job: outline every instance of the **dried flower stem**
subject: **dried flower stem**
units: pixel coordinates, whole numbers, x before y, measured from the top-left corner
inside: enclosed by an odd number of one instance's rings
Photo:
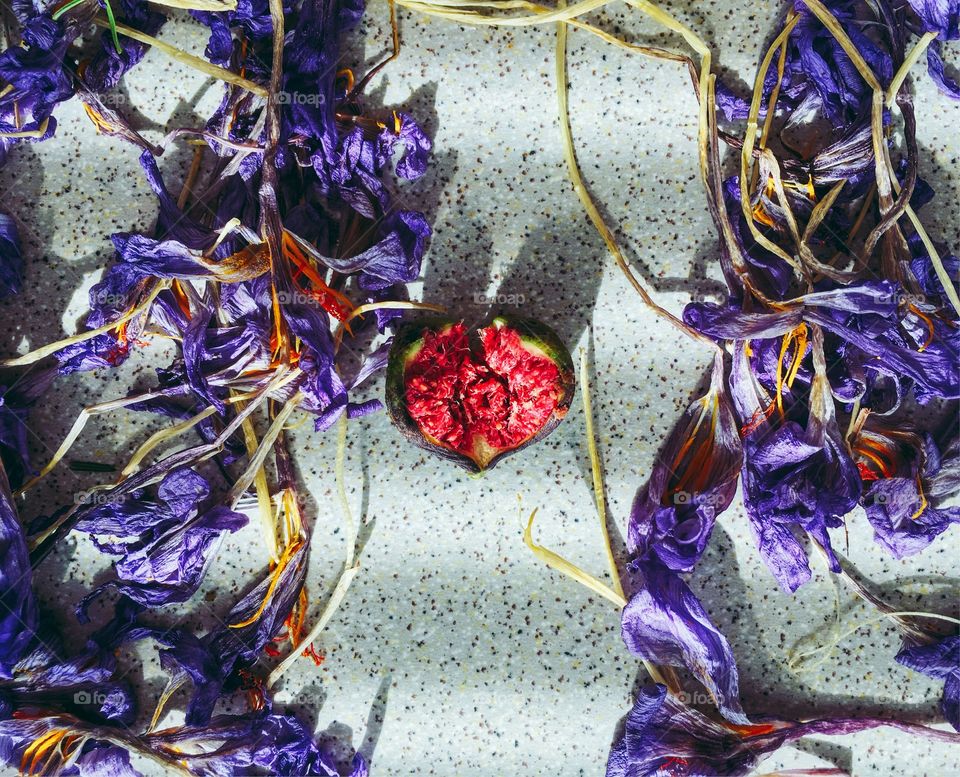
[[[563,24],[557,24],[556,75],[559,121],[563,144],[563,150],[568,169],[568,173],[575,191],[590,219],[606,244],[617,265],[640,296],[646,306],[694,341],[705,343],[714,348],[718,347],[714,342],[693,329],[654,301],[641,282],[636,278],[621,251],[614,236],[593,201],[582,179],[573,144],[568,108],[566,65],[566,49],[567,27]]]
[[[593,423],[593,416],[589,384],[588,361],[586,350],[582,350],[580,362],[580,387],[585,419],[587,443],[593,482],[593,487],[598,518],[611,577],[613,581],[613,588],[620,597],[624,599],[624,593],[616,561],[611,544],[608,527],[602,467],[597,446]]]
[[[268,92],[265,88],[224,68],[220,67],[147,34],[122,24],[116,23],[116,31],[120,34],[150,46],[156,48],[171,58],[196,70],[210,77],[235,85],[261,97],[267,97]],[[109,21],[98,17],[93,20],[96,25],[106,29],[110,28]]]
[[[154,300],[161,291],[169,286],[169,281],[161,280],[155,284],[149,295],[140,303],[115,320],[94,329],[87,330],[72,336],[41,347],[21,356],[0,361],[0,366],[8,367],[30,365],[71,345],[91,339],[96,336],[110,332],[140,314],[147,313]]]
[[[890,109],[896,100],[897,95],[909,72],[909,71],[926,50],[930,44],[937,36],[937,32],[926,32],[918,41],[911,50],[893,78],[886,94],[885,106]]]

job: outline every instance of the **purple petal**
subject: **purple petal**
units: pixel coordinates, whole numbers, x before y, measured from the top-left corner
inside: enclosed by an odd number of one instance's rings
[[[728,719],[738,722],[746,722],[739,701],[737,666],[729,644],[724,636],[713,624],[701,603],[678,575],[655,562],[638,561],[635,566],[642,573],[643,583],[622,612],[622,636],[630,652],[654,663],[687,667],[710,692],[719,708]]]

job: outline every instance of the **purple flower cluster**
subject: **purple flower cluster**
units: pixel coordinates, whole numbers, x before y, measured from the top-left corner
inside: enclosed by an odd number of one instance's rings
[[[77,63],[70,48],[100,8],[95,3],[72,5],[54,17],[30,3],[17,4],[23,44],[0,53],[2,153],[14,142],[53,136],[55,105],[78,93],[98,131],[131,142],[160,209],[154,230],[111,236],[117,259],[90,292],[86,329],[54,351],[54,363],[33,370],[0,394],[0,602],[0,757],[30,774],[136,775],[131,755],[195,774],[338,775],[338,766],[298,718],[275,710],[262,665],[284,650],[320,659],[307,638],[308,598],[305,583],[310,537],[282,427],[257,440],[256,412],[268,420],[299,409],[313,416],[315,430],[379,409],[379,400],[354,401],[350,394],[385,366],[392,326],[409,282],[417,278],[430,230],[424,214],[396,205],[393,188],[425,172],[432,143],[408,113],[370,109],[362,93],[367,82],[340,65],[342,39],[362,17],[363,5],[351,0],[301,0],[282,7],[284,31],[275,30],[267,0],[239,0],[231,10],[191,12],[209,31],[206,59],[240,78],[227,80],[220,105],[205,126],[176,129],[160,147],[151,145],[102,97],[145,54],[146,46],[122,36],[120,50],[105,32],[92,56]],[[174,361],[158,370],[155,386],[119,399],[116,406],[169,419],[197,439],[156,459],[132,462],[117,479],[22,526],[12,494],[28,491],[37,472],[30,461],[24,432],[30,406],[46,394],[56,376],[112,369],[156,338],[177,343]],[[151,625],[170,607],[192,599],[222,545],[249,521],[239,507],[253,486],[267,501],[266,517],[278,522],[266,548],[271,566],[208,634]],[[81,624],[112,602],[113,614],[78,652],[70,651],[39,611],[31,574],[65,535],[82,531],[112,563],[113,574],[75,606]],[[184,726],[140,732],[136,695],[117,669],[117,653],[139,639],[154,643],[170,680],[157,714],[175,689],[189,690]],[[156,160],[168,144],[185,135],[203,139],[194,175],[174,197]],[[15,222],[0,213],[0,289],[17,291],[22,267]],[[110,6],[118,21],[153,36],[165,20],[146,3],[123,0]],[[227,715],[217,708],[238,697],[248,700],[249,712]],[[366,776],[367,766],[358,753],[349,768],[354,777]]]
[[[788,34],[758,82],[754,105],[768,123],[743,167],[749,177],[722,179],[715,163],[707,178],[715,184],[714,216],[724,238],[719,254],[730,297],[721,304],[698,301],[686,306],[683,322],[719,345],[708,392],[689,407],[663,446],[649,478],[637,493],[627,530],[635,592],[622,613],[622,637],[631,651],[653,665],[684,667],[704,685],[725,720],[718,723],[682,706],[665,688],[641,695],[609,760],[608,775],[747,774],[764,754],[805,733],[842,733],[880,725],[888,721],[826,721],[749,726],[740,705],[737,668],[730,646],[681,576],[695,569],[719,514],[729,507],[739,484],[746,514],[761,557],[784,592],[793,593],[811,579],[809,553],[816,547],[836,574],[842,570],[829,533],[865,513],[879,545],[896,558],[918,553],[960,520],[960,508],[943,505],[959,489],[960,307],[957,297],[957,258],[938,249],[913,216],[933,193],[917,174],[916,121],[906,85],[897,97],[905,139],[902,159],[896,159],[893,113],[877,113],[875,92],[862,73],[864,65],[881,88],[887,88],[905,59],[909,33],[938,32],[936,41],[957,38],[958,4],[949,1],[911,2],[911,7],[843,1],[824,4],[845,35],[842,42],[802,0],[787,11]],[[956,636],[926,633],[896,656],[899,663],[945,681],[943,713],[956,728],[960,691]],[[750,117],[751,103],[721,87],[715,103],[731,123]],[[938,48],[929,48],[931,74],[942,76]],[[844,45],[856,48],[864,64],[853,62]]]

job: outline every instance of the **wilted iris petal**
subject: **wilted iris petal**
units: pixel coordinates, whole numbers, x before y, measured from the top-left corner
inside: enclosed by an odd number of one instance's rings
[[[861,476],[867,485],[863,498],[863,506],[874,531],[876,541],[898,559],[919,553],[953,524],[960,524],[960,507],[939,507],[940,500],[955,493],[956,485],[953,474],[957,456],[956,444],[951,448],[943,465],[935,443],[927,437],[921,450],[915,451],[912,459],[908,460],[901,453],[902,446],[889,437],[864,431],[853,438],[853,450],[859,457]]]
[[[78,608],[78,615],[83,615],[89,602],[108,587],[114,587],[121,593],[150,608],[188,600],[197,590],[212,559],[212,551],[224,533],[235,531],[247,524],[247,517],[220,505],[210,509],[178,528],[173,529],[145,547],[129,552],[115,564],[118,579],[96,589],[82,600]]]
[[[140,62],[148,49],[147,45],[126,36],[119,36],[121,51],[117,51],[111,33],[105,30],[100,35],[100,50],[93,56],[83,72],[83,79],[93,91],[100,92],[114,88],[124,74]],[[165,20],[162,14],[155,12],[154,7],[136,0],[111,0],[114,13],[120,22],[153,37],[159,31]]]
[[[116,676],[118,647],[125,642],[153,635],[152,631],[138,626],[135,621],[137,609],[131,609],[128,603],[120,603],[114,618],[89,638],[85,646],[78,652],[66,649],[60,637],[52,628],[47,618],[37,630],[28,652],[14,667],[11,678],[4,684],[2,695],[6,701],[8,714],[23,718],[65,715],[76,721],[85,721],[93,723],[131,725],[136,715],[135,698],[130,684]]]
[[[940,40],[954,40],[960,38],[960,5],[954,0],[908,0],[909,4],[920,19],[925,32],[935,32]]]
[[[192,773],[200,775],[233,775],[259,773],[262,769],[266,774],[336,777],[340,774],[329,757],[314,740],[310,731],[295,716],[275,714],[266,711],[262,713],[218,716],[202,727],[187,726],[148,735],[141,740],[154,751],[172,755]],[[367,773],[363,757],[356,753],[349,777],[365,777]]]
[[[18,293],[21,287],[23,267],[18,230],[15,222],[12,217],[0,211],[0,298]]]
[[[956,730],[960,731],[960,636],[949,636],[931,644],[905,647],[896,655],[896,662],[936,679],[944,680],[944,689],[941,707],[946,719]]]
[[[75,765],[79,773],[79,777],[142,777],[141,773],[134,769],[131,763],[129,751],[116,745],[98,742],[94,741],[84,748],[84,752],[77,758]]]
[[[631,652],[652,663],[687,667],[710,692],[719,708],[728,719],[743,723],[747,722],[740,707],[737,667],[729,643],[711,621],[703,606],[678,574],[653,561],[641,561],[636,562],[636,569],[642,574],[642,584],[622,612],[622,637]]]
[[[935,40],[928,46],[927,55],[928,73],[940,91],[955,100],[960,100],[960,84],[955,80],[947,75],[945,71],[945,65],[942,54],[942,49],[939,40]]]
[[[958,744],[956,735],[893,720],[873,718],[850,718],[818,719],[805,722],[775,721],[750,725],[726,724],[712,720],[668,694],[662,684],[642,690],[627,718],[623,736],[612,746],[605,777],[653,777],[661,775],[683,775],[687,777],[741,777],[752,773],[765,758],[786,744],[810,735],[843,735],[886,726],[951,744]]]
[[[202,225],[183,213],[173,196],[167,190],[153,154],[149,150],[142,153],[139,160],[148,183],[158,199],[159,209],[156,233],[157,239],[177,241],[194,250],[207,250],[216,240],[217,236],[216,232]]]
[[[847,127],[869,110],[869,103],[872,93],[848,55],[837,40],[801,0],[797,0],[793,7],[802,17],[790,36],[785,63],[782,93],[796,106],[814,98],[825,116],[838,127]],[[893,64],[891,56],[862,31],[855,9],[848,3],[831,3],[830,10],[882,84],[888,84],[893,74]]]
[[[78,522],[76,528],[94,534],[102,551],[122,555],[115,564],[117,579],[96,589],[85,597],[78,606],[78,614],[83,620],[90,602],[108,587],[113,587],[133,600],[149,607],[187,600],[196,591],[211,560],[211,551],[224,532],[233,532],[246,524],[247,517],[221,506],[203,508],[210,491],[206,481],[190,469],[170,473],[161,484],[156,498],[136,496],[118,504],[97,505]]]
[[[4,468],[0,465],[0,678],[8,679],[12,676],[14,668],[33,638],[37,623],[37,607],[31,585],[31,569],[23,530],[12,497]]]
[[[775,431],[756,440],[745,441],[744,501],[764,559],[785,590],[792,592],[809,578],[809,568],[801,545],[792,534],[790,527],[806,530],[829,552],[830,544],[827,528],[842,525],[842,517],[855,507],[860,493],[860,483],[857,471],[845,450],[832,436],[814,442],[799,424],[788,421]]]
[[[395,115],[395,126],[384,128],[382,135],[391,135],[390,142],[398,142],[405,147],[396,167],[397,176],[410,180],[418,178],[424,174],[432,147],[432,143],[412,117],[405,113],[397,111]]]
[[[793,270],[778,257],[768,251],[756,242],[748,232],[748,227],[742,210],[739,177],[733,176],[724,181],[723,192],[724,204],[731,222],[734,238],[740,251],[750,266],[754,281],[763,290],[778,298],[785,295],[793,279]],[[744,234],[749,238],[745,241]]]
[[[923,248],[921,253],[911,261],[910,266],[913,273],[920,285],[923,292],[936,307],[950,309],[950,304],[942,283],[935,270],[932,262]],[[948,277],[954,280],[954,289],[960,289],[960,257],[950,254],[940,257]]]
[[[217,702],[227,686],[231,690],[239,684],[237,670],[256,661],[264,648],[281,630],[301,592],[306,572],[306,545],[301,545],[275,574],[265,578],[232,608],[224,620],[225,624],[199,639],[188,631],[173,630],[161,639],[170,647],[160,653],[161,665],[175,678],[189,678],[195,688],[187,710],[186,720],[189,725],[202,726],[209,722]]]
[[[715,358],[709,392],[690,406],[671,434],[657,458],[649,479],[636,495],[628,527],[628,548],[645,559],[653,552],[668,568],[679,571],[690,571],[699,559],[709,539],[717,516],[728,507],[735,493],[742,459],[740,438],[724,386],[723,358],[719,353]]]
[[[743,426],[744,464],[742,478],[745,506],[763,559],[786,591],[793,592],[811,577],[805,550],[796,533],[805,531],[824,549],[835,571],[839,571],[838,562],[833,557],[827,529],[842,525],[842,517],[856,506],[861,490],[859,472],[849,455],[837,429],[832,397],[824,374],[815,377],[811,386],[806,426],[777,414],[773,401],[763,390],[752,373],[744,344],[738,343],[735,351],[731,381],[731,393]],[[814,330],[814,347],[823,348],[820,333]]]
[[[849,348],[855,348],[870,358],[871,368],[883,373],[908,376],[927,394],[948,399],[960,397],[960,379],[950,351],[936,347],[936,343],[925,349],[912,348],[901,331],[900,303],[904,296],[899,286],[887,281],[865,283],[830,291],[813,293],[800,298],[802,304],[785,310],[766,313],[745,312],[735,305],[720,306],[713,303],[690,303],[684,310],[684,321],[706,335],[720,339],[755,339],[781,336],[795,329],[803,322],[816,324],[834,335]]]
[[[420,212],[401,210],[393,214],[385,220],[383,225],[384,235],[375,247],[377,252],[369,263],[365,265],[360,276],[360,287],[366,290],[380,290],[398,283],[407,283],[417,278],[420,273],[421,261],[432,229]]]
[[[63,23],[54,21],[45,15],[37,15],[27,21],[20,34],[26,46],[10,46],[0,53],[0,80],[9,87],[0,99],[0,129],[9,132],[39,130],[45,120],[50,119],[49,133],[56,126],[51,117],[53,108],[74,95],[72,77],[64,66],[67,48],[70,42],[66,37],[67,31]],[[19,123],[14,121],[14,102]]]

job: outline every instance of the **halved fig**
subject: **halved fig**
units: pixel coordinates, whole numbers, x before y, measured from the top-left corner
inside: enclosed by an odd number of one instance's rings
[[[469,332],[463,323],[434,320],[407,325],[398,332],[390,353],[386,382],[386,402],[393,421],[410,442],[445,457],[476,474],[494,466],[499,460],[548,435],[567,414],[575,391],[574,367],[568,350],[553,330],[534,320],[497,317],[486,327]]]

